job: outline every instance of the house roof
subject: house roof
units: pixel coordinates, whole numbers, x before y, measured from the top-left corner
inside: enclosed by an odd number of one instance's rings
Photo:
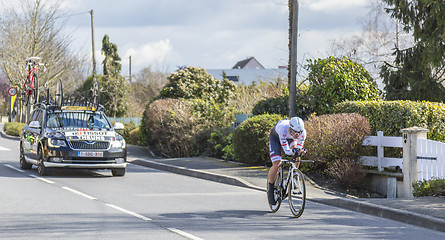
[[[265,69],[254,57],[250,57],[246,59],[238,62],[231,68],[233,69]]]

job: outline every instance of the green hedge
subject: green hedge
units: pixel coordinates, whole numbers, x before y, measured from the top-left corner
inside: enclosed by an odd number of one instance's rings
[[[22,129],[25,125],[24,123],[10,122],[8,122],[4,124],[4,131],[7,135],[16,136],[20,136]]]
[[[371,134],[375,135],[377,131],[383,131],[386,136],[399,136],[401,129],[415,126],[429,128],[428,139],[445,142],[445,104],[422,101],[349,101],[337,104],[335,108],[335,113],[358,113],[368,118],[371,126]]]
[[[413,186],[413,195],[417,197],[426,196],[445,196],[445,179],[431,179],[433,180],[429,180],[417,181],[412,184]]]
[[[232,137],[232,145],[235,157],[237,161],[254,165],[265,165],[269,160],[269,134],[271,129],[278,121],[283,119],[282,115],[272,114],[265,114],[251,117],[239,125],[234,131]]]

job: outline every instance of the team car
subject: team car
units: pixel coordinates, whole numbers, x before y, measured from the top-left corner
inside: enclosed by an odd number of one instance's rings
[[[126,144],[124,138],[116,131],[124,128],[124,124],[116,122],[113,127],[101,108],[97,109],[91,106],[66,106],[56,107],[55,105],[43,104],[37,104],[31,115],[30,120],[23,128],[20,139],[20,165],[21,169],[31,169],[33,165],[37,165],[37,170],[40,176],[49,174],[52,168],[100,169],[110,169],[113,176],[125,176],[127,162],[126,160],[127,154]]]

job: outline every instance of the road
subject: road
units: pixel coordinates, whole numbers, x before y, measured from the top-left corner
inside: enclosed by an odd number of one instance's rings
[[[268,208],[264,192],[179,175],[130,164],[124,177],[112,177],[110,171],[64,170],[55,170],[51,176],[39,177],[35,168],[24,171],[19,169],[18,158],[18,142],[0,137],[0,239],[298,239],[445,239],[444,233],[312,202],[308,202],[303,216],[298,219],[293,219],[286,203],[277,213],[271,213]]]

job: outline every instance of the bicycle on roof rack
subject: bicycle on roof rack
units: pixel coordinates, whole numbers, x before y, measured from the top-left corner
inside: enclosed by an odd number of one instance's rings
[[[61,109],[65,107],[74,107],[72,106],[81,107],[85,107],[82,109],[86,109],[94,111],[102,111],[104,110],[103,106],[99,104],[100,98],[100,91],[99,84],[97,80],[93,83],[93,85],[89,91],[89,93],[81,96],[66,96],[63,92],[63,85],[61,80],[58,80],[56,87],[54,98],[51,98],[49,89],[45,83],[46,93],[46,97],[41,104],[52,105],[57,109]]]
[[[306,191],[304,177],[303,173],[296,167],[295,162],[315,162],[311,160],[297,160],[297,158],[301,157],[301,154],[295,153],[291,158],[291,160],[281,160],[282,163],[279,169],[277,178],[274,184],[274,193],[276,204],[274,205],[268,204],[272,212],[276,212],[280,208],[282,201],[288,198],[289,206],[293,216],[297,218],[301,216],[304,210],[306,197]],[[267,186],[269,186],[269,181],[267,181]],[[286,179],[285,176],[286,171],[287,173]],[[307,152],[306,148],[304,152]]]
[[[38,100],[38,93],[39,95],[38,88],[38,78],[37,69],[40,65],[44,67],[44,72],[46,69],[46,64],[41,63],[37,62],[41,59],[38,57],[30,57],[30,58],[26,60],[26,65],[28,72],[28,74],[24,83],[23,88],[22,94],[23,94],[25,105],[26,107],[31,101],[31,104],[36,104]]]

